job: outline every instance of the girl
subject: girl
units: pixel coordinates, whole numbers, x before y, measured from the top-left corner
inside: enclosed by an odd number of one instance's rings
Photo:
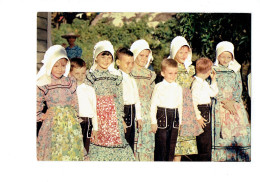
[[[185,38],[181,36],[177,36],[172,40],[170,50],[170,58],[176,60],[178,64],[178,74],[176,80],[176,82],[182,86],[183,90],[183,114],[182,125],[180,126],[179,135],[177,139],[177,142],[175,150],[175,156],[174,161],[181,161],[181,155],[186,155],[197,154],[198,152],[197,150],[196,137],[203,132],[202,128],[196,120],[192,99],[190,88],[193,80],[193,75],[195,74],[195,70],[191,60],[192,56],[192,52],[190,47]]]
[[[223,41],[218,44],[216,48],[216,60],[213,67],[216,71],[216,80],[218,85],[219,93],[216,98],[216,102],[213,106],[213,116],[214,122],[212,122],[212,161],[250,161],[251,159],[250,129],[250,126],[244,106],[241,98],[242,90],[242,84],[240,72],[241,65],[235,60],[234,55],[234,47],[231,42]]]
[[[75,161],[83,160],[84,154],[84,148],[82,142],[81,128],[77,117],[78,109],[76,90],[77,83],[73,78],[65,77],[68,75],[70,68],[70,64],[65,49],[59,45],[54,45],[47,50],[44,56],[43,65],[37,76],[37,121],[42,121],[43,123],[37,139],[37,160],[50,160],[54,161],[69,160],[77,160]],[[48,107],[46,114],[42,113],[44,105],[45,100]]]
[[[97,109],[98,125],[98,129],[96,137],[91,138],[91,143],[89,148],[89,152],[88,156],[90,161],[134,161],[134,156],[132,150],[125,138],[123,122],[124,107],[123,98],[122,76],[121,76],[119,71],[114,68],[114,50],[112,44],[108,41],[104,40],[97,43],[94,48],[93,58],[94,62],[90,70],[87,74],[87,80],[88,84],[94,87],[96,93],[97,99]]]
[[[146,67],[148,60],[150,60],[152,56],[152,52],[148,44],[145,40],[137,40],[132,44],[130,49],[134,55],[134,67],[130,75],[134,77],[137,85],[141,104],[141,115],[143,123],[143,129],[137,133],[136,136],[137,145],[135,146],[136,158],[139,161],[154,161],[154,134],[151,128],[151,119],[150,114],[151,98],[152,94],[155,84],[155,80],[156,76],[155,72],[148,70]]]

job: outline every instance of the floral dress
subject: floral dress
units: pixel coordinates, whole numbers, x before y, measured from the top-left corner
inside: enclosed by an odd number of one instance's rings
[[[251,159],[250,129],[250,125],[248,120],[246,111],[244,107],[243,102],[241,98],[242,90],[242,84],[240,72],[235,73],[234,71],[223,66],[219,64],[219,67],[214,67],[217,74],[216,79],[218,86],[219,92],[213,105],[213,111],[212,134],[212,161],[250,161]],[[223,108],[221,101],[226,100],[226,99],[236,101],[234,105],[237,113],[233,115]]]
[[[183,120],[182,125],[184,124],[187,119],[187,117],[190,117],[192,113],[193,114],[195,118],[194,109],[192,103],[191,93],[190,89],[193,78],[192,76],[195,74],[195,70],[193,65],[189,65],[189,71],[188,73],[183,63],[182,64],[178,63],[178,74],[176,80],[176,82],[182,86],[183,90],[183,94],[184,98],[183,103]],[[177,140],[177,143],[175,149],[175,155],[187,155],[196,154],[198,153],[197,149],[196,138],[195,134],[194,136],[187,136],[189,133],[192,135],[192,133],[187,130],[184,130],[188,127],[186,126],[181,126]],[[197,125],[195,126],[199,129],[200,129]],[[183,136],[179,135],[183,134]],[[194,122],[193,122],[193,123],[197,124]],[[185,107],[188,106],[190,107]]]
[[[96,138],[91,138],[90,142],[88,157],[90,161],[134,161],[134,155],[131,148],[126,140],[123,125],[123,119],[124,111],[123,113],[124,106],[123,97],[122,76],[111,74],[108,70],[104,71],[96,70],[92,72],[87,72],[87,84],[93,86],[95,90],[97,99],[97,115],[98,129]]]
[[[78,107],[76,91],[77,84],[75,79],[62,76],[60,79],[51,78],[51,84],[46,85],[37,87],[37,120],[39,121],[42,116],[42,112],[44,105],[43,103],[45,100],[48,108],[47,112],[48,114],[46,120],[44,120],[37,139],[37,160],[58,161],[78,161],[83,160],[85,151],[83,146],[81,128],[78,119],[77,115],[78,111]]]
[[[150,114],[151,100],[152,94],[155,84],[155,80],[156,76],[155,72],[149,70],[145,68],[139,69],[138,70],[135,66],[130,74],[130,75],[134,77],[138,88],[139,95],[141,107],[141,111],[143,126],[141,132],[137,132],[135,138],[135,142],[138,142],[135,146],[136,158],[140,161],[154,161],[154,152],[155,142],[154,133],[151,132],[151,119]]]

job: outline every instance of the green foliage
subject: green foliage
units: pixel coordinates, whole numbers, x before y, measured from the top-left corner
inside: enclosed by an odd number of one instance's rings
[[[178,35],[184,36],[190,44],[194,52],[193,60],[201,56],[209,57],[210,59],[215,60],[215,48],[218,42],[225,40],[230,41],[235,45],[235,52],[236,58],[241,64],[245,62],[250,64],[251,56],[251,14],[203,13],[180,13],[171,19],[163,23],[159,23],[156,28],[150,27],[147,25],[148,17],[145,17],[138,21],[133,20],[132,22],[126,23],[121,27],[114,26],[109,20],[109,18],[105,18],[100,21],[94,26],[90,26],[90,21],[86,20],[74,19],[72,24],[61,24],[60,29],[52,29],[52,38],[53,44],[59,44],[66,43],[65,39],[61,38],[61,35],[70,32],[79,33],[81,36],[76,40],[76,44],[82,48],[83,52],[82,58],[86,61],[88,68],[93,64],[93,47],[98,41],[105,40],[109,40],[114,46],[115,51],[120,47],[125,47],[129,48],[133,42],[139,39],[145,39],[149,44],[153,52],[154,61],[153,65],[156,72],[160,73],[160,63],[163,58],[168,57],[170,50],[170,44],[173,38]]]

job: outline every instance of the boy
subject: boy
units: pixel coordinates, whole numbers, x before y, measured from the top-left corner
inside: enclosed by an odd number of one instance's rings
[[[173,161],[175,152],[175,148],[177,140],[179,125],[182,119],[182,104],[183,100],[182,95],[182,89],[180,85],[175,82],[177,75],[178,70],[176,61],[172,59],[164,59],[161,64],[161,75],[165,78],[161,83],[156,84],[153,92],[151,106],[151,122],[152,132],[155,133],[155,150],[154,157],[155,161]]]
[[[123,79],[123,89],[124,111],[124,118],[125,124],[124,122],[125,132],[125,137],[127,141],[131,147],[134,153],[134,148],[135,128],[135,119],[137,122],[137,126],[139,131],[141,131],[142,127],[141,108],[139,97],[138,90],[136,83],[133,77],[132,77],[128,74],[132,71],[134,64],[134,60],[133,53],[129,50],[125,48],[119,48],[116,53],[117,58],[116,63],[118,65],[119,69],[122,73]]]
[[[84,82],[86,77],[86,65],[85,61],[79,58],[72,58],[70,62],[71,62],[70,75],[71,76],[75,77],[77,81],[77,92],[79,108],[79,117],[84,121],[80,122],[82,130],[84,147],[88,153],[89,151],[90,140],[92,128],[93,126],[93,135],[95,136],[97,132],[98,128],[97,122],[96,103],[96,96],[94,88],[85,84]]]
[[[192,89],[193,106],[194,104],[195,113],[197,121],[202,127],[204,131],[203,133],[196,137],[197,142],[198,152],[197,160],[200,161],[211,161],[211,122],[210,124],[211,118],[211,97],[215,97],[218,93],[218,89],[216,79],[216,74],[214,70],[212,70],[212,66],[213,64],[211,60],[207,58],[201,58],[196,61],[196,74],[194,82],[193,80],[191,91]],[[204,80],[210,76],[212,80],[212,82],[210,86],[208,83]]]

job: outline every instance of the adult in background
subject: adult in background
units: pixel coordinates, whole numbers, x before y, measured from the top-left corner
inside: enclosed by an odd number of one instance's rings
[[[82,54],[82,49],[78,46],[75,44],[76,38],[80,37],[80,35],[77,35],[72,32],[73,33],[65,34],[67,35],[62,35],[61,37],[66,39],[69,45],[65,50],[66,50],[68,58],[70,59],[73,58],[81,58]]]

